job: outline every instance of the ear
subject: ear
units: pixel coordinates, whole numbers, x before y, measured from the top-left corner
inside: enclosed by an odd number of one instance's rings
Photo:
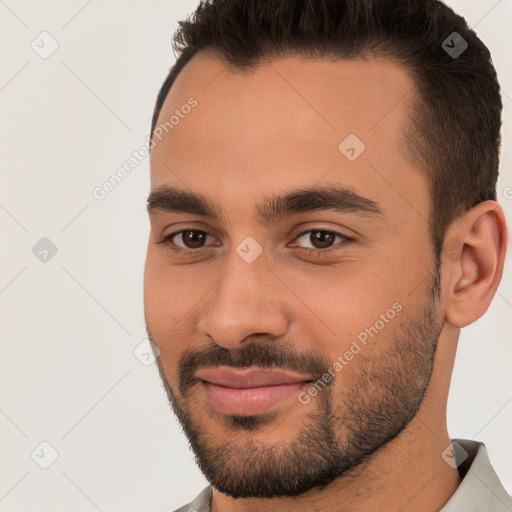
[[[494,296],[502,276],[508,242],[508,232],[505,217],[501,207],[496,201],[485,201],[475,206],[454,222],[447,231],[442,253],[443,272],[446,276],[446,286],[444,293],[446,321],[457,328],[465,327],[480,318],[487,310]]]

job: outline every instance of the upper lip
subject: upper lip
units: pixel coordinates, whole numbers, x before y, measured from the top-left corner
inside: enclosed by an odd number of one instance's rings
[[[196,373],[196,378],[210,383],[222,386],[241,389],[277,385],[291,384],[309,381],[310,377],[296,374],[282,370],[250,368],[248,369],[236,369],[225,367],[201,370]]]

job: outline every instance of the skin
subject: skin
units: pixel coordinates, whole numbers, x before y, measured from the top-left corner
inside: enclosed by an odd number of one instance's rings
[[[195,56],[175,81],[160,113],[159,122],[165,121],[193,95],[199,104],[153,147],[151,155],[151,191],[167,185],[202,194],[222,207],[222,220],[184,213],[152,211],[145,275],[145,315],[149,335],[160,351],[159,366],[164,383],[179,397],[179,362],[186,349],[200,353],[213,345],[234,351],[254,344],[284,346],[296,354],[313,352],[331,365],[365,327],[371,326],[396,301],[404,308],[344,369],[329,388],[337,416],[336,439],[343,444],[351,412],[341,397],[355,385],[366,360],[379,363],[404,335],[404,326],[423,315],[435,261],[427,224],[431,206],[427,182],[421,170],[405,155],[400,141],[415,94],[413,81],[402,66],[389,60],[374,58],[334,62],[304,59],[297,56],[275,59],[246,74],[229,71],[220,59],[205,54]],[[453,222],[446,235],[451,250],[441,258],[441,301],[434,317],[440,328],[432,375],[418,411],[400,434],[340,478],[296,496],[236,499],[214,489],[212,511],[336,511],[343,503],[343,511],[406,511],[433,512],[441,509],[459,485],[461,476],[440,457],[450,443],[446,422],[446,403],[460,329],[484,315],[501,279],[508,239],[504,213],[497,203],[486,200]],[[208,447],[223,447],[228,441],[239,455],[230,464],[243,464],[246,446],[277,447],[293,442],[318,408],[325,390],[305,406],[294,400],[276,408],[271,419],[255,429],[238,428],[210,407],[204,393],[196,385],[183,403],[198,429],[207,434]],[[346,185],[379,204],[386,217],[380,218],[324,210],[290,216],[269,225],[261,222],[256,207],[264,198],[294,189],[327,184]],[[297,247],[297,235],[308,229],[334,230],[356,238],[348,247],[336,240],[341,249],[325,257],[311,255]],[[185,228],[208,231],[209,251],[201,256],[178,256],[159,242],[164,236]],[[364,142],[366,150],[352,163],[337,148],[351,132]],[[263,253],[249,265],[235,250],[248,235],[262,246]],[[367,382],[372,393],[378,393],[380,382]],[[308,237],[302,237],[302,248],[312,247]],[[183,246],[182,237],[173,240]]]

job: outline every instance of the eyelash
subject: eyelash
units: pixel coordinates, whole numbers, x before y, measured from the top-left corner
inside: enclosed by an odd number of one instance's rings
[[[347,248],[355,239],[342,233],[332,230],[320,228],[306,230],[297,235],[294,240],[300,239],[305,234],[313,232],[319,232],[332,234],[341,237],[345,243],[340,247],[335,247],[339,244],[335,244],[335,245],[326,249],[304,248],[298,247],[299,250],[306,252],[307,256],[324,257],[329,255],[334,252]],[[207,236],[212,234],[204,230],[192,229],[182,229],[166,236],[160,241],[158,243],[170,249],[177,254],[184,257],[192,255],[199,256],[210,250],[211,246],[202,247],[198,249],[188,249],[180,248],[172,242],[172,238],[187,231],[206,234]]]

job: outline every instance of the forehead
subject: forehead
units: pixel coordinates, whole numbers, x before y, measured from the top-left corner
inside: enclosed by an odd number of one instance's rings
[[[259,194],[268,196],[292,188],[320,185],[323,179],[345,185],[374,199],[387,195],[408,195],[407,201],[427,206],[427,184],[423,175],[408,161],[402,146],[402,136],[407,132],[412,102],[415,96],[414,83],[404,67],[390,60],[375,58],[334,61],[306,59],[298,56],[283,57],[265,62],[248,71],[232,70],[221,59],[202,54],[194,57],[181,72],[165,100],[156,125],[164,128],[151,153],[151,189],[170,184],[192,189],[204,195],[214,196],[221,203],[228,199],[234,204],[239,200],[240,209]],[[360,155],[354,160],[349,159],[344,152],[352,146]]]

